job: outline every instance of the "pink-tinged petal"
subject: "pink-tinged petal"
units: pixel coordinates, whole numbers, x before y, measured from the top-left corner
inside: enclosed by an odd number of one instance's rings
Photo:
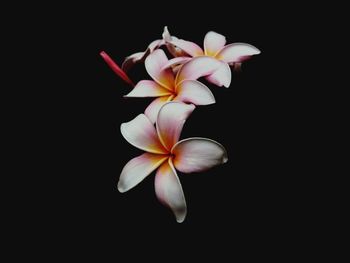
[[[176,75],[182,66],[183,65],[177,65],[172,68],[174,74]]]
[[[225,163],[228,161],[227,154],[225,149],[222,145],[215,141],[209,139],[203,138],[188,138],[180,141],[173,147],[172,152],[174,155],[174,165],[176,169],[184,173],[188,173],[204,171],[217,165]]]
[[[187,54],[179,48],[170,43],[170,41],[174,40],[178,40],[178,38],[174,36],[171,36],[171,35],[168,30],[167,26],[165,26],[164,29],[162,36],[166,46],[168,50],[174,57],[184,56]]]
[[[162,68],[162,70],[166,70],[165,69],[179,65],[181,65],[187,62],[193,58],[187,57],[175,57],[177,58],[170,59]]]
[[[176,76],[176,80],[175,81],[176,85],[182,81],[187,79],[190,80],[195,80],[201,77],[206,76],[211,74],[221,66],[221,62],[218,60],[214,58],[206,56],[200,56],[202,57],[197,57],[192,59],[183,65],[179,71]]]
[[[148,80],[142,80],[137,83],[137,84],[133,90],[124,97],[158,97],[167,95],[171,95],[170,91],[164,88],[154,81]]]
[[[161,142],[166,149],[170,151],[173,146],[177,142],[179,138],[184,124],[186,120],[196,107],[192,104],[187,104],[180,102],[169,102],[164,104],[159,111],[157,118],[156,125],[158,135]]]
[[[121,173],[118,184],[118,190],[122,193],[127,191],[134,187],[138,184],[146,177],[161,165],[165,161],[168,159],[168,155],[162,155],[149,153],[145,153],[131,160],[130,160],[124,167]]]
[[[111,69],[121,78],[127,83],[131,85],[132,86],[134,86],[134,84],[123,70],[116,64],[106,52],[102,51],[103,52],[100,52],[101,57],[102,57]]]
[[[235,43],[225,46],[216,56],[216,58],[228,63],[241,62],[251,57],[249,56],[260,54],[260,50],[253,46],[249,44],[243,43]]]
[[[177,95],[174,99],[174,101],[181,101],[187,103],[192,103],[196,105],[207,105],[215,103],[215,99],[214,96],[207,86],[206,86],[200,82],[195,80],[185,80],[179,84],[177,88]]]
[[[182,51],[182,50],[167,42],[166,41],[166,46],[168,50],[172,56],[177,57],[185,56],[187,54]]]
[[[168,50],[174,57],[178,57],[189,56],[187,53],[178,47],[170,43],[169,41],[174,40],[178,40],[178,38],[174,36],[171,36],[171,40],[165,40],[165,43]]]
[[[225,46],[226,42],[226,38],[222,35],[212,31],[211,31],[207,33],[204,39],[204,49],[205,55],[210,56],[214,56]]]
[[[157,49],[146,58],[145,62],[145,66],[148,73],[157,83],[170,90],[174,90],[174,75],[171,69],[162,70],[163,66],[168,62],[168,60],[163,50],[159,49]]]
[[[167,26],[165,26],[162,34],[162,37],[164,41],[171,41],[172,37],[168,30]]]
[[[175,170],[171,160],[169,157],[168,162],[164,162],[157,171],[155,179],[155,189],[156,195],[159,201],[164,205],[170,208],[173,212],[176,218],[176,221],[179,223],[183,222],[186,216],[187,212],[187,208],[185,199],[181,184]]]
[[[150,54],[151,53],[161,46],[162,45],[164,45],[164,41],[161,39],[157,40],[155,40],[149,44],[148,48],[146,48],[150,50]]]
[[[206,78],[209,82],[221,87],[222,86],[226,87],[227,89],[230,85],[231,81],[231,75],[232,77],[231,71],[229,66],[226,62],[222,62],[222,64],[215,72],[210,75],[209,74]]]
[[[163,96],[156,99],[152,101],[146,109],[145,112],[145,114],[153,124],[156,122],[158,113],[161,107],[166,103],[172,100],[175,97],[172,95],[170,96]]]
[[[164,149],[158,138],[156,131],[153,124],[150,121],[144,114],[140,114],[132,120],[126,123],[122,123],[120,127],[121,132],[123,136],[129,143],[138,148],[151,153],[166,154],[168,151]]]
[[[179,39],[172,38],[172,40],[167,42],[181,49],[191,56],[193,57],[205,55],[202,49],[196,44],[192,42]]]
[[[150,53],[148,49],[146,52],[138,52],[131,55],[125,58],[125,59],[122,65],[122,69],[126,72],[130,70],[134,65],[140,62],[143,62],[144,60],[149,54]]]
[[[127,71],[131,69],[135,64],[142,62],[146,59],[146,57],[156,49],[165,44],[165,41],[163,40],[156,40],[152,42],[151,42],[149,46],[147,47],[146,51],[142,52],[138,52],[126,57],[122,65],[122,69],[125,71]]]

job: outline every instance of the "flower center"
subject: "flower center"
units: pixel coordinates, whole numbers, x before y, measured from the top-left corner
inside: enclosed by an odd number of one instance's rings
[[[176,87],[174,87],[171,92],[173,94],[170,96],[176,97],[177,95]]]

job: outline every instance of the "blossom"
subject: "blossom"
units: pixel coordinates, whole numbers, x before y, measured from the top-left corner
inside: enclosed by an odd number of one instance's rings
[[[171,35],[165,26],[162,38],[151,42],[144,52],[138,52],[126,57],[121,67],[116,64],[106,52],[102,51],[100,55],[114,72],[133,88],[125,97],[151,97],[155,98],[145,110],[144,114],[140,114],[130,121],[121,124],[120,129],[123,136],[129,143],[145,152],[141,155],[130,160],[124,167],[121,172],[118,183],[118,190],[123,193],[133,188],[154,171],[156,171],[154,184],[156,195],[160,202],[169,207],[173,212],[178,223],[183,222],[188,211],[184,194],[177,172],[190,173],[204,171],[220,164],[226,163],[228,159],[225,148],[217,142],[207,138],[195,137],[179,140],[184,123],[194,110],[197,105],[207,105],[215,103],[215,98],[207,86],[197,80],[203,76],[210,82],[218,86],[229,87],[231,82],[231,65],[236,70],[240,68],[242,62],[261,52],[255,47],[245,43],[234,43],[226,45],[226,38],[222,35],[212,31],[208,32],[205,37],[203,49],[193,42],[183,40]],[[135,85],[132,80],[128,77],[127,72],[133,65],[140,62],[144,62],[146,70],[153,80],[141,80]],[[163,50],[164,46],[173,57],[169,61]]]
[[[231,82],[231,75],[230,66],[235,66],[235,68],[240,68],[241,63],[249,58],[254,55],[261,54],[260,50],[253,46],[249,44],[245,43],[234,43],[226,45],[226,38],[222,35],[212,31],[209,31],[206,35],[204,39],[204,50],[196,44],[192,42],[180,39],[169,39],[165,41],[181,49],[186,52],[188,56],[194,57],[203,56],[209,56],[217,59],[221,61],[221,67],[216,71],[212,74],[206,77],[208,81],[218,86],[222,86],[229,87]]]
[[[150,174],[157,169],[155,180],[155,193],[160,202],[169,207],[173,212],[178,223],[183,222],[187,213],[187,207],[183,191],[176,170],[185,173],[199,172],[224,163],[228,160],[225,148],[220,144],[215,141],[209,139],[196,137],[185,139],[179,141],[180,135],[184,124],[186,120],[196,107],[192,104],[187,104],[179,102],[169,102],[162,106],[157,117],[156,128],[144,114],[141,114],[129,122],[121,124],[120,130],[125,139],[134,146],[145,151],[145,153],[131,160],[126,164],[121,173],[118,184],[118,190],[123,193],[129,190],[137,185]]]
[[[185,58],[187,62],[183,64],[178,72],[175,74],[170,66],[174,64],[174,60],[169,61],[163,50],[157,49],[146,58],[145,63],[146,70],[153,80],[142,80],[138,82],[133,90],[124,97],[158,97],[145,109],[145,115],[154,123],[156,120],[158,112],[162,105],[169,101],[180,101],[197,105],[207,105],[215,103],[215,99],[209,88],[197,80],[198,78],[212,74],[216,70],[220,67],[221,62],[211,57],[203,56],[191,59]],[[181,63],[184,58],[177,58],[176,62]]]

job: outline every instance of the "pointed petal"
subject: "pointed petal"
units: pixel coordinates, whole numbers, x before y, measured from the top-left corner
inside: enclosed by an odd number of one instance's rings
[[[184,55],[184,52],[180,49],[172,44],[169,43],[169,41],[177,39],[176,37],[172,36],[171,35],[168,30],[167,26],[165,26],[164,29],[162,36],[168,50],[174,57],[176,57]]]
[[[180,141],[173,147],[172,152],[175,156],[174,161],[174,165],[176,169],[182,172],[187,173],[198,172],[208,170],[208,169],[220,164],[226,163],[228,159],[227,154],[225,149],[222,145],[215,141],[209,139],[196,137],[194,138],[190,138]]]
[[[145,66],[148,73],[157,83],[170,90],[173,90],[174,86],[174,75],[171,69],[162,70],[162,68],[168,61],[168,60],[163,50],[159,49],[157,49],[146,58],[145,62]]]
[[[106,52],[102,51],[100,54],[101,56],[112,70],[121,78],[127,83],[131,85],[132,86],[134,86],[134,84],[127,75],[112,59]]]
[[[140,114],[132,120],[126,123],[122,123],[120,127],[121,132],[123,136],[129,143],[138,148],[151,153],[163,154],[167,153],[167,152],[162,145],[159,140],[155,129],[153,125],[147,117],[143,114]]]
[[[177,142],[179,138],[184,124],[186,120],[196,107],[191,104],[187,104],[180,102],[168,102],[162,106],[158,114],[156,124],[157,131],[159,138],[162,143],[164,147],[170,151],[173,145]]]
[[[170,43],[173,40],[178,40],[178,38],[174,36],[171,35],[168,30],[167,26],[165,26],[164,29],[162,36],[166,46],[169,52],[175,57],[181,56],[185,56],[186,54],[183,50]]]
[[[143,62],[145,58],[146,58],[149,53],[150,52],[137,52],[125,58],[125,59],[122,65],[122,69],[126,72],[130,70],[134,65],[140,62]]]
[[[205,55],[210,56],[214,56],[225,46],[226,42],[226,38],[222,35],[212,31],[211,31],[207,33],[204,39],[204,49]]]
[[[222,62],[220,67],[213,73],[212,74],[207,76],[206,78],[209,82],[221,87],[222,86],[226,87],[227,88],[230,86],[232,74],[229,66],[226,62]]]
[[[170,101],[175,97],[172,95],[170,96],[163,96],[156,99],[152,101],[152,103],[146,108],[145,113],[145,114],[153,124],[156,122],[157,116],[160,109],[163,105],[169,101]]]
[[[193,57],[205,55],[202,49],[196,44],[192,42],[183,40],[181,39],[174,39],[174,38],[170,41],[167,42],[181,49],[191,56]]]
[[[161,165],[165,161],[168,159],[168,155],[162,155],[149,153],[145,153],[129,161],[124,167],[121,173],[118,184],[118,190],[122,193],[127,191],[134,187],[138,184],[146,177]]]
[[[216,58],[228,63],[241,62],[251,57],[249,56],[260,54],[260,50],[253,46],[249,44],[243,43],[235,43],[225,46],[216,56]]]
[[[183,64],[187,62],[193,58],[187,57],[175,57],[177,58],[170,59],[162,68],[162,70],[165,70],[166,69],[174,66]]]
[[[214,96],[207,86],[206,86],[200,82],[195,80],[185,80],[179,84],[177,88],[177,94],[178,94],[174,99],[174,101],[181,101],[187,103],[191,103],[197,105],[207,105],[215,103],[215,99]]]
[[[154,81],[148,80],[142,80],[137,83],[137,84],[133,90],[124,97],[158,97],[167,95],[171,95],[170,91],[164,88]]]
[[[163,32],[162,37],[164,40],[165,41],[171,41],[172,38],[170,32],[169,34],[168,28],[169,27],[165,26]]]
[[[221,66],[221,62],[218,60],[214,58],[206,56],[200,56],[202,57],[197,57],[192,59],[183,65],[179,71],[176,77],[176,85],[182,81],[187,79],[191,80],[195,80],[201,77],[206,76],[211,74]]]
[[[172,163],[171,159],[169,157],[168,162],[164,162],[158,170],[156,174],[155,181],[155,189],[156,195],[159,201],[163,204],[171,209],[176,217],[176,221],[179,223],[183,222],[186,216],[187,212],[187,208],[185,199],[181,184]]]

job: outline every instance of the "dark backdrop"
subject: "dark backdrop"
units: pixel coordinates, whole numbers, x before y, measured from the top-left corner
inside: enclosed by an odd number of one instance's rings
[[[285,55],[291,44],[286,40],[290,28],[281,25],[284,15],[282,7],[277,13],[267,6],[215,3],[215,7],[177,2],[166,2],[160,12],[152,7],[153,3],[143,4],[131,4],[67,7],[57,14],[59,23],[52,24],[52,37],[55,47],[50,50],[55,56],[59,70],[55,70],[51,89],[63,99],[53,118],[58,121],[55,129],[60,135],[55,137],[57,150],[47,165],[47,176],[42,182],[46,198],[39,197],[40,203],[45,202],[40,223],[46,226],[45,239],[62,239],[54,255],[60,255],[67,249],[82,255],[117,258],[151,254],[156,258],[158,251],[169,251],[170,257],[181,256],[187,251],[199,256],[211,251],[216,257],[240,251],[248,251],[253,243],[262,245],[272,239],[272,247],[298,229],[299,214],[294,213],[298,202],[298,190],[294,190],[297,178],[286,154],[294,139],[289,133],[294,129],[289,123],[291,116],[287,106],[293,94],[292,77],[284,77],[290,73]],[[122,194],[117,191],[117,184],[120,173],[126,163],[142,152],[126,142],[119,132],[120,124],[130,120],[143,111],[151,99],[124,99],[123,95],[130,91],[130,87],[112,72],[99,55],[103,49],[120,64],[127,55],[139,51],[143,51],[150,42],[161,37],[162,29],[167,25],[172,35],[201,44],[207,31],[213,30],[226,36],[227,43],[246,42],[258,47],[262,53],[243,64],[241,73],[233,73],[231,86],[227,89],[209,85],[217,101],[214,105],[198,107],[184,126],[182,138],[197,136],[210,138],[222,143],[228,152],[229,162],[200,174],[178,174],[187,200],[188,212],[186,220],[181,224],[176,223],[171,211],[164,207],[157,201],[154,191],[154,173],[129,192]],[[135,82],[147,76],[142,63],[131,71],[130,76]]]

